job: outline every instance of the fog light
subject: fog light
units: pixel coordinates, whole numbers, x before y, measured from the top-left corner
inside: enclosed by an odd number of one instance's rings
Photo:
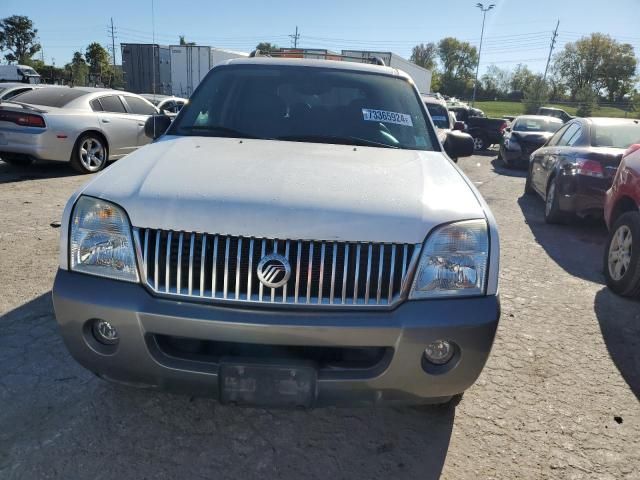
[[[115,327],[108,322],[104,320],[97,319],[93,322],[92,329],[93,334],[96,340],[102,344],[111,345],[118,343],[119,339],[118,333]]]
[[[454,356],[454,349],[452,344],[445,340],[436,340],[426,346],[424,353],[425,359],[431,363],[437,365],[442,365],[447,363]]]

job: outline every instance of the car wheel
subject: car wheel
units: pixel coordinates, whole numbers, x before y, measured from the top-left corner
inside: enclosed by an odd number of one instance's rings
[[[558,195],[557,194],[556,177],[554,177],[550,180],[545,201],[545,220],[547,223],[554,224],[562,223],[564,217],[559,207]]]
[[[88,133],[80,136],[77,141],[72,154],[71,163],[72,167],[81,173],[94,173],[102,169],[106,166],[108,159],[108,151],[104,141],[99,135],[92,133]]]
[[[535,193],[535,191],[532,185],[532,175],[531,168],[529,168],[528,171],[525,183],[524,192],[526,194],[531,194]]]
[[[473,137],[474,145],[474,150],[478,151],[482,151],[486,150],[488,146],[485,138],[481,136],[475,136]]]
[[[606,246],[604,256],[604,272],[608,287],[616,293],[623,296],[640,296],[640,212],[627,212],[618,219],[611,230]]]

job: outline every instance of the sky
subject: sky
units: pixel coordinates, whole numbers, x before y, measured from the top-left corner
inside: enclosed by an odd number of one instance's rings
[[[177,44],[179,34],[199,44],[250,52],[261,40],[289,48],[297,25],[300,36],[298,47],[390,51],[407,58],[416,43],[436,42],[447,36],[453,36],[479,46],[483,17],[474,0],[395,0],[325,0],[318,2],[283,0],[258,1],[174,0],[109,0],[105,1],[37,0],[0,0],[0,18],[15,14],[26,15],[33,21],[44,49],[44,61],[60,66],[68,63],[76,50],[83,52],[89,43],[96,41],[111,48],[110,23],[113,18],[116,40],[116,62],[120,63],[120,43],[148,43]],[[640,0],[617,0],[610,2],[587,0],[494,0],[495,8],[487,12],[480,69],[481,73],[491,64],[510,69],[523,62],[535,71],[544,71],[555,23],[560,21],[556,52],[565,44],[595,31],[609,34],[621,42],[632,43],[640,56]]]

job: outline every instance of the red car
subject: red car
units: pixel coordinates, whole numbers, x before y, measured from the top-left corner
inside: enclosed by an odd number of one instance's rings
[[[623,156],[614,179],[611,189],[607,191],[605,205],[605,219],[610,232],[605,251],[604,260],[604,268],[607,285],[615,292],[624,296],[640,296],[640,143],[630,146]]]

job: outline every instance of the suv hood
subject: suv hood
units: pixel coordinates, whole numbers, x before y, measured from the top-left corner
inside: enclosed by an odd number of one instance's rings
[[[88,184],[82,193],[114,202],[126,209],[133,226],[271,238],[420,243],[434,226],[451,221],[486,217],[472,185],[443,153],[340,145],[243,139],[195,137],[164,137],[159,141],[140,149],[112,165]]]

